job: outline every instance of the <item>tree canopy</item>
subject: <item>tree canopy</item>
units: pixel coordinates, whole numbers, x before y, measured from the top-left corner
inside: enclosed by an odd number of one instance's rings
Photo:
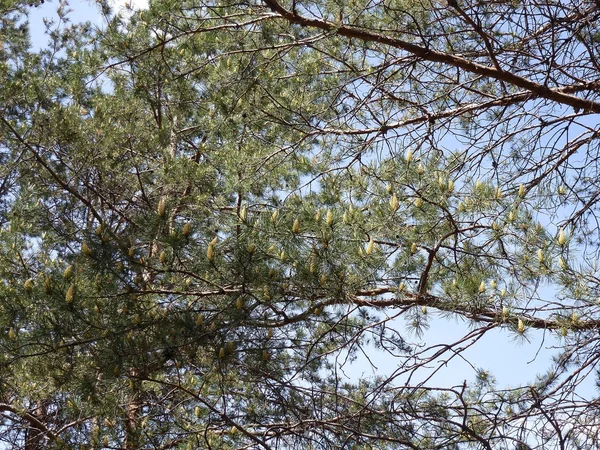
[[[97,5],[103,23],[71,21],[73,4],[59,3],[56,19],[45,21],[47,43],[32,47],[28,14],[44,0],[10,1],[0,4],[0,229],[0,447],[27,449],[463,449],[597,449],[599,437],[598,392],[588,381],[599,379],[600,347],[599,226],[600,3],[588,1],[338,0],[153,0],[147,9],[123,13],[101,0]],[[476,360],[460,384],[442,382],[444,371],[491,332],[501,335],[508,353],[541,336],[554,355],[543,373],[531,373],[521,386],[503,386]],[[429,325],[455,327],[458,319],[470,326],[460,339],[437,346],[421,338]],[[394,369],[373,377],[363,368],[377,352]]]

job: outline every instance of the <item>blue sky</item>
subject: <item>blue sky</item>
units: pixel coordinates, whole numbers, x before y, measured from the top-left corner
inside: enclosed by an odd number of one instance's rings
[[[56,11],[61,2],[55,0],[51,1],[47,1],[39,7],[30,9],[30,30],[32,43],[35,48],[41,47],[47,42],[47,38],[44,33],[45,29],[43,22],[43,17],[52,18],[57,18]],[[87,0],[76,0],[68,3],[68,7],[71,11],[69,15],[70,20],[74,22],[82,22],[89,21],[100,26],[102,25],[102,18],[98,7],[94,2]],[[126,11],[126,4],[130,5],[133,9],[147,8],[148,4],[148,0],[111,0],[110,3],[116,11]]]

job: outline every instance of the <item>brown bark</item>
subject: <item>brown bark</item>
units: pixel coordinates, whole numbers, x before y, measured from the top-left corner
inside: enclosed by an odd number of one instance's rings
[[[25,435],[24,450],[41,450],[45,448],[46,438],[45,430],[40,427],[35,426],[35,425],[32,421],[30,426],[26,431]],[[41,423],[45,423],[47,414],[47,403],[43,401],[39,401],[34,411],[30,414],[34,417]]]
[[[130,372],[132,382],[131,391],[127,406],[127,413],[125,423],[125,431],[124,448],[127,450],[136,450],[139,446],[139,429],[138,425],[141,407],[141,404],[139,396],[139,386],[137,381],[138,373],[137,369],[132,369]]]
[[[42,401],[38,403],[37,407],[31,412],[25,412],[7,403],[0,403],[0,410],[14,414],[27,423],[24,441],[24,450],[42,450],[46,448],[48,439],[55,439],[55,434],[46,426],[47,412],[47,403]]]
[[[403,50],[427,61],[443,63],[476,74],[502,81],[527,90],[539,98],[543,98],[581,110],[600,113],[600,103],[578,97],[569,93],[579,90],[594,90],[600,87],[600,81],[592,82],[558,88],[550,88],[500,68],[479,64],[457,55],[441,52],[382,34],[351,26],[319,19],[308,18],[284,8],[275,0],[264,0],[265,4],[273,11],[289,22],[300,25],[337,33],[338,35],[370,42],[375,42]]]

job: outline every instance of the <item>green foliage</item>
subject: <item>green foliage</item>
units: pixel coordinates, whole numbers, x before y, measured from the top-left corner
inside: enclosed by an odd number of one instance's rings
[[[562,448],[591,448],[594,425],[589,412],[571,398],[588,373],[597,372],[597,174],[597,129],[588,116],[598,113],[596,56],[596,27],[577,7],[543,6],[562,19],[545,19],[540,6],[492,2],[473,6],[419,2],[210,2],[158,0],[124,18],[102,3],[103,26],[70,23],[67,3],[60,3],[57,21],[46,21],[49,45],[36,52],[30,48],[26,12],[37,4],[0,4],[1,139],[0,154],[0,438],[7,448],[322,448],[518,448],[544,444],[550,430],[563,429]],[[434,375],[494,328],[521,342],[533,333],[550,332],[564,345],[547,373],[528,384],[505,390],[486,369],[474,369],[463,385],[437,384]],[[468,336],[439,348],[425,341],[430,324],[448,316],[462,317],[472,325]],[[392,375],[366,376],[362,364],[383,353],[394,368]],[[536,24],[536,40],[521,26],[528,18]],[[566,47],[545,54],[558,35]],[[577,35],[575,48],[566,36]]]

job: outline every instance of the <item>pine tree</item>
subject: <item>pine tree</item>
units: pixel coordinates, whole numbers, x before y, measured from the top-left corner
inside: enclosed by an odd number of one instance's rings
[[[48,47],[31,49],[25,13],[36,3],[3,5],[0,35],[4,87],[0,90],[0,272],[0,439],[6,448],[191,448],[436,449],[457,448],[596,448],[597,422],[592,395],[578,398],[581,383],[598,374],[598,224],[598,51],[600,7],[596,3],[351,1],[218,2],[155,0],[147,9],[120,16],[103,2],[104,26],[71,23],[66,2],[59,5],[59,20],[47,23]],[[546,332],[558,345],[547,372],[508,390],[475,360],[462,385],[444,385],[431,377],[495,330],[505,336],[507,352],[519,352],[518,344]],[[419,339],[429,326],[460,317],[472,327],[461,340],[439,347]],[[393,375],[369,376],[355,367],[376,352],[386,353]]]

